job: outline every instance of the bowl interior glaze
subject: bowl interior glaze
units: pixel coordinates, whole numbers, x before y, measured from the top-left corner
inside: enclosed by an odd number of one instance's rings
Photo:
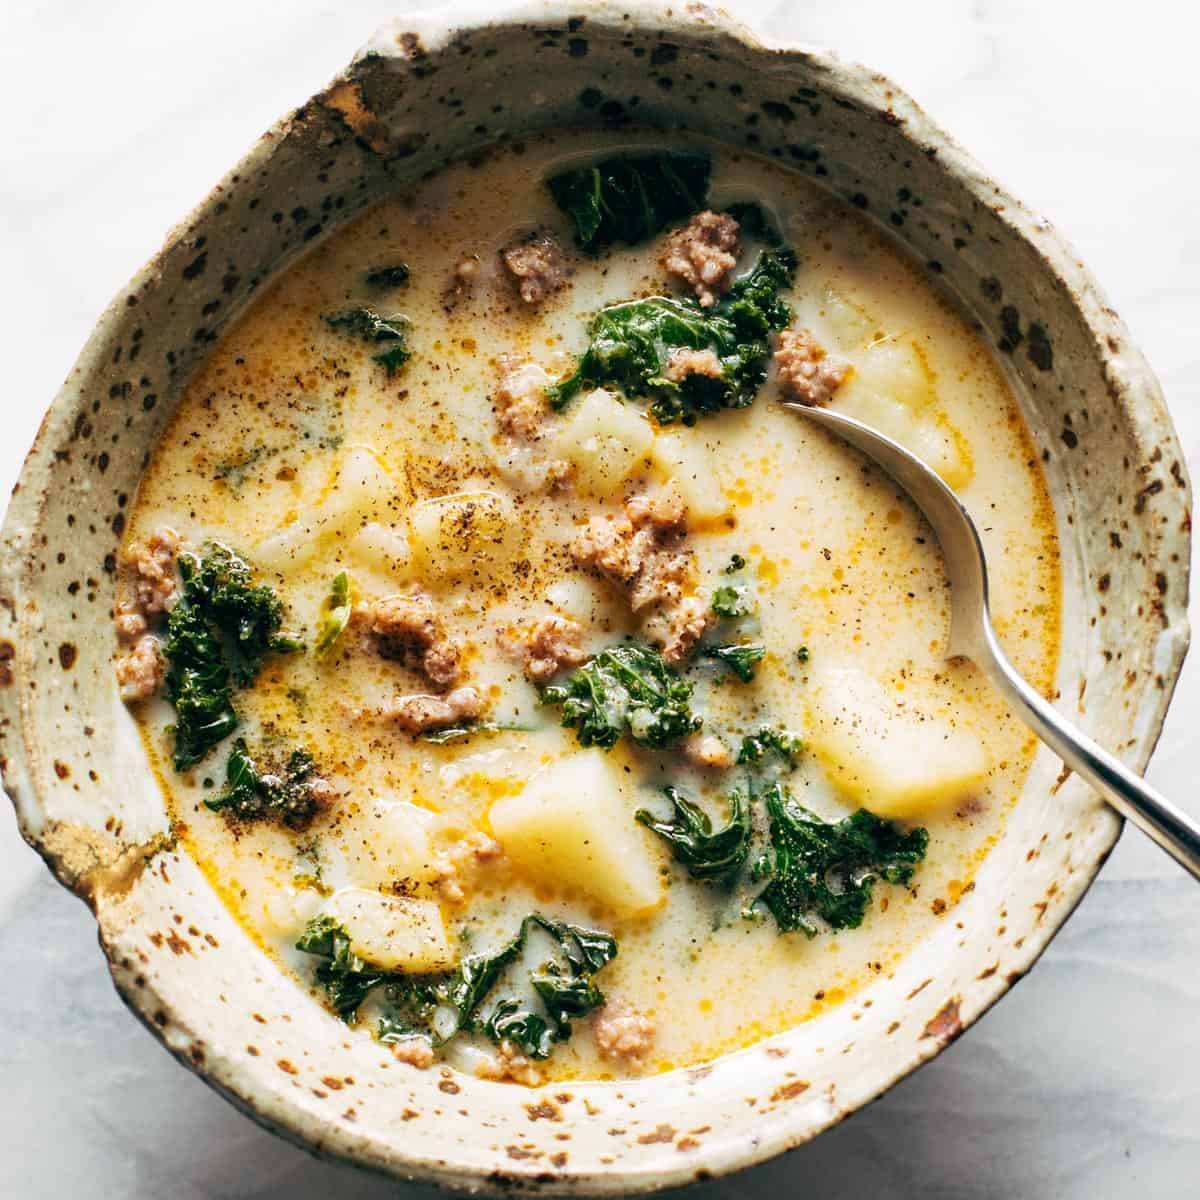
[[[1088,885],[1119,835],[1119,820],[1042,753],[999,844],[940,932],[850,1002],[767,1042],[704,1067],[619,1085],[587,1083],[535,1091],[403,1066],[363,1034],[351,1034],[251,944],[196,866],[175,848],[159,789],[113,681],[111,611],[117,547],[140,472],[191,371],[226,324],[272,276],[310,245],[402,182],[492,142],[544,129],[645,125],[698,132],[783,160],[877,218],[976,318],[1015,379],[1054,499],[1064,560],[1064,624],[1057,696],[1066,713],[1140,769],[1148,760],[1185,652],[1190,498],[1182,456],[1153,375],[1087,272],[1053,229],[1003,192],[889,80],[817,50],[769,47],[707,5],[556,3],[478,6],[398,21],[375,37],[342,76],[267,133],[112,302],[48,413],[8,510],[0,568],[0,763],[24,833],[60,879],[92,906],[120,994],[174,1054],[253,1116],[306,1147],[390,1172],[468,1189],[630,1194],[729,1171],[801,1143],[861,1106],[954,1039],[1029,968]]]

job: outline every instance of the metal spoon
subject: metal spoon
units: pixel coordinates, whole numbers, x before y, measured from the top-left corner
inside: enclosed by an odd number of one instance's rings
[[[855,446],[889,473],[923,512],[940,543],[951,588],[951,624],[947,657],[967,657],[985,671],[1016,713],[1065,763],[1120,813],[1137,826],[1200,880],[1200,825],[1145,783],[1118,759],[1065,720],[1015,669],[1000,647],[989,614],[987,572],[983,548],[976,527],[955,494],[930,467],[894,441],[860,421],[831,410],[787,402],[786,406]]]

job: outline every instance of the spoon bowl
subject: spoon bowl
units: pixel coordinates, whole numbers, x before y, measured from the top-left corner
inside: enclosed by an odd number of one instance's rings
[[[829,409],[788,402],[783,405],[843,439],[885,470],[923,513],[940,543],[951,593],[951,624],[946,656],[968,658],[986,673],[1020,719],[1111,806],[1149,836],[1196,878],[1200,877],[1200,824],[1159,794],[1116,757],[1072,725],[1018,673],[1000,645],[989,612],[987,565],[983,545],[973,520],[950,486],[929,466],[893,439],[857,419]]]

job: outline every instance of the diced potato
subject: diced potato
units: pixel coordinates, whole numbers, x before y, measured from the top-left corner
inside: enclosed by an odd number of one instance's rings
[[[973,473],[973,464],[964,440],[938,410],[933,375],[916,347],[905,341],[887,341],[871,347],[860,356],[850,377],[836,392],[836,408],[879,429],[928,463],[953,488],[965,487]]]
[[[377,522],[370,522],[359,530],[350,541],[348,549],[352,558],[366,567],[389,576],[407,577],[412,556],[409,540],[402,532]]]
[[[632,802],[619,769],[602,750],[594,749],[566,756],[535,773],[520,793],[500,800],[489,811],[492,830],[515,865],[532,880],[577,889],[617,914],[630,915],[654,908],[664,899],[661,853],[634,819],[636,805]]]
[[[659,434],[654,441],[652,456],[665,475],[676,481],[690,517],[697,520],[709,520],[721,517],[729,510],[729,503],[723,492],[715,455],[695,431],[690,431],[686,434]]]
[[[877,329],[877,323],[864,306],[855,299],[832,287],[827,287],[822,297],[820,314],[837,344],[837,348],[845,352],[850,352],[865,344]]]
[[[553,443],[552,454],[575,464],[575,484],[582,490],[601,497],[607,497],[638,469],[647,456],[655,439],[651,425],[636,407],[622,403],[606,390],[598,389],[585,396],[574,408]]]
[[[912,818],[962,801],[980,786],[992,764],[979,739],[961,720],[921,708],[904,693],[891,694],[879,681],[858,668],[828,668],[810,676],[810,746],[832,783],[854,801],[883,818]]]
[[[443,970],[453,965],[455,959],[439,907],[432,901],[387,895],[363,888],[348,888],[338,892],[332,898],[326,911],[345,928],[350,938],[352,951],[368,962],[383,968],[423,973]]]
[[[335,481],[322,501],[303,517],[265,537],[256,547],[254,557],[258,564],[273,569],[303,565],[315,556],[326,538],[344,532],[356,521],[360,523],[377,513],[395,493],[394,483],[373,451],[363,446],[353,446],[347,451]]]
[[[354,863],[354,880],[385,888],[398,881],[426,882],[435,876],[430,836],[439,818],[427,810],[402,801],[380,799],[364,814],[367,820],[366,830],[356,826],[355,837],[342,844],[342,850]]]
[[[425,501],[415,506],[410,517],[411,544],[415,564],[423,574],[446,580],[488,574],[504,567],[510,560],[516,544],[518,531],[516,511],[510,498],[493,491],[480,490],[452,494]]]

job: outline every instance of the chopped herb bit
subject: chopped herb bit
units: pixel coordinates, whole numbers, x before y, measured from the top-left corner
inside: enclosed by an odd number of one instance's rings
[[[618,954],[616,940],[606,933],[531,914],[524,919],[516,936],[493,954],[466,956],[455,971],[434,975],[412,976],[371,966],[352,952],[350,934],[329,915],[314,918],[297,943],[298,949],[322,959],[316,970],[316,980],[325,990],[333,1007],[349,1023],[354,1024],[359,1007],[373,989],[385,984],[388,1010],[379,1022],[379,1040],[390,1043],[419,1035],[439,1046],[460,1031],[478,1032],[494,1041],[511,1040],[532,1058],[546,1058],[556,1043],[571,1037],[570,1018],[585,1016],[605,1000],[593,977]],[[530,936],[536,930],[549,937],[550,955],[528,975],[526,994],[503,996],[488,1004],[506,971],[524,954]]]
[[[748,796],[738,789],[729,794],[729,821],[723,828],[714,831],[708,813],[688,800],[675,787],[669,786],[663,790],[674,808],[670,820],[661,820],[644,808],[636,813],[636,820],[662,837],[670,846],[673,856],[686,867],[693,878],[707,880],[728,877],[743,866],[749,850],[751,831],[751,816]]]
[[[569,169],[550,177],[546,184],[556,204],[574,222],[577,245],[593,254],[617,242],[635,244],[655,235],[669,225],[705,207],[711,168],[709,156],[696,153],[656,153],[613,157],[592,165]]]
[[[712,611],[723,618],[735,619],[748,615],[755,609],[754,600],[748,587],[744,585],[722,585],[714,590],[711,602]]]
[[[234,742],[226,767],[226,785],[217,797],[205,801],[206,808],[225,813],[236,821],[247,822],[271,818],[293,829],[305,829],[320,808],[328,786],[320,776],[313,758],[303,749],[294,750],[277,771],[261,769],[250,755],[245,740],[240,738]]]
[[[736,553],[731,556],[728,564],[724,569],[724,574],[733,574],[745,568],[747,561],[742,555]]]
[[[225,482],[231,491],[237,496],[245,485],[253,468],[262,462],[279,453],[279,448],[269,448],[260,442],[251,449],[217,465],[213,472],[213,479]]]
[[[365,283],[371,288],[396,288],[404,285],[409,281],[410,275],[409,267],[403,263],[399,263],[392,265],[386,265],[370,269],[364,276]]]
[[[329,595],[323,603],[315,649],[317,657],[324,657],[330,653],[348,624],[352,613],[351,590],[349,575],[344,571],[334,577]]]
[[[509,731],[530,732],[534,726],[493,722],[479,722],[473,724],[451,727],[419,735],[420,740],[438,745],[444,745],[466,740],[478,734],[485,734]]]
[[[689,423],[725,408],[742,408],[751,405],[765,376],[770,350],[767,334],[785,327],[790,319],[789,307],[778,297],[779,290],[789,286],[797,260],[790,250],[764,252],[751,274],[738,281],[712,309],[703,309],[694,299],[653,296],[602,308],[589,325],[590,343],[570,376],[546,390],[553,408],[562,409],[579,390],[600,386],[617,386],[631,399],[646,398],[655,419],[664,425],[679,420]],[[720,365],[717,374],[691,373],[678,380],[670,378],[669,359],[675,350],[711,351]]]
[[[810,656],[809,648],[805,645],[800,647],[797,651],[796,656],[798,661],[802,663],[808,663]]]
[[[741,682],[746,683],[753,681],[757,666],[765,656],[765,646],[757,642],[747,644],[724,644],[704,647],[701,652],[705,657],[714,659],[733,671]]]
[[[281,632],[283,609],[274,591],[266,585],[252,585],[249,565],[224,544],[211,542],[202,556],[187,552],[178,556],[183,583],[182,599],[169,614],[163,654],[167,661],[166,698],[175,706],[174,755],[176,770],[186,771],[236,728],[240,722],[232,703],[233,686],[247,686],[257,675],[267,652],[290,652],[301,647],[296,637]]]
[[[793,766],[803,751],[803,742],[799,734],[783,729],[763,725],[756,733],[744,737],[736,760],[739,765],[757,764],[773,753],[788,766]]]
[[[766,790],[765,801],[770,823],[771,850],[756,864],[755,875],[771,879],[756,901],[768,909],[781,932],[800,931],[813,938],[820,930],[819,920],[834,930],[859,927],[864,919],[876,880],[907,885],[928,849],[928,832],[920,827],[905,833],[894,824],[862,809],[837,823],[827,823],[799,805],[783,785],[775,783]]]
[[[401,316],[384,317],[368,308],[363,307],[336,314],[325,316],[325,321],[330,328],[373,344],[383,344],[392,343],[379,353],[373,355],[373,360],[385,367],[389,375],[399,369],[412,356],[407,347],[408,321]]]
[[[660,749],[672,745],[701,727],[702,719],[689,708],[692,686],[674,673],[655,649],[637,642],[606,648],[570,675],[564,682],[543,689],[542,703],[561,705],[562,725],[575,728],[580,745],[611,748],[623,733],[639,745]]]

